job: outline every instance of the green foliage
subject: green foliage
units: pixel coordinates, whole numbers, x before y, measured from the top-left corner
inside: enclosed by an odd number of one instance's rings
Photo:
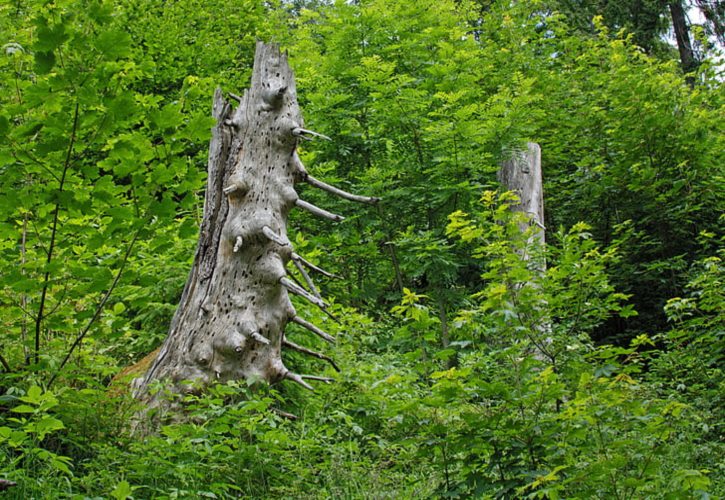
[[[219,82],[219,65],[234,61],[233,74],[242,78],[249,63],[249,40],[236,48],[229,41],[236,38],[226,20],[240,17],[252,24],[264,14],[261,5],[218,2],[214,16],[199,17],[194,40],[180,46],[174,28],[194,6],[185,2],[174,9],[158,7],[161,16],[151,15],[144,3],[29,2],[17,8],[3,5],[3,23],[13,50],[6,50],[2,58],[2,123],[4,139],[0,147],[3,198],[0,204],[3,236],[2,261],[10,263],[0,278],[0,297],[9,314],[4,317],[12,343],[5,355],[14,367],[24,363],[49,374],[58,370],[74,342],[81,342],[80,360],[107,352],[110,345],[100,339],[133,338],[129,349],[121,344],[114,345],[115,354],[134,357],[156,345],[166,329],[183,284],[188,260],[192,254],[203,202],[199,197],[205,181],[206,146],[213,122],[208,113],[208,97]],[[121,273],[120,290],[126,292],[126,303],[115,303],[112,320],[102,325],[96,320]],[[178,267],[154,264],[159,257],[172,255],[177,250]],[[202,52],[218,62],[199,62]],[[186,65],[174,65],[165,57],[182,59]]]
[[[723,187],[722,84],[717,65],[704,60],[693,88],[682,79],[673,50],[662,45],[653,2],[579,2],[575,13],[567,2],[435,1],[217,1],[22,1],[0,3],[0,298],[3,333],[0,343],[0,477],[18,482],[6,498],[714,498],[725,495],[723,433]],[[317,281],[341,325],[300,300],[297,311],[339,338],[333,347],[294,324],[288,328],[289,339],[334,357],[341,373],[319,360],[285,351],[285,363],[296,371],[336,377],[313,394],[282,384],[253,391],[232,382],[184,401],[185,417],[143,440],[129,434],[135,403],[105,388],[118,368],[146,355],[164,338],[192,261],[202,210],[211,95],[216,85],[237,94],[247,83],[255,38],[274,38],[289,49],[307,125],[335,140],[305,144],[301,159],[315,176],[354,192],[383,197],[379,207],[353,206],[299,184],[302,198],[348,216],[332,230],[305,214],[293,212],[290,238],[299,254],[346,279]],[[524,214],[512,211],[516,197],[495,191],[497,165],[528,140],[540,142],[545,183],[546,246]]]
[[[725,384],[722,362],[725,352],[723,313],[725,302],[723,282],[722,248],[715,255],[704,259],[694,265],[690,272],[687,297],[676,297],[668,301],[666,311],[671,322],[671,328],[657,337],[665,346],[653,361],[649,379],[665,398],[685,402],[697,410],[698,419],[692,424],[698,427],[696,446],[697,452],[708,466],[723,473],[722,461],[717,457],[723,453],[722,444],[723,422],[725,418],[723,399]]]
[[[2,396],[4,404],[9,404],[7,417],[2,419],[0,429],[0,450],[5,458],[2,463],[2,471],[7,474],[9,479],[19,482],[20,486],[14,492],[20,497],[30,497],[43,490],[45,480],[54,484],[62,484],[62,480],[71,476],[72,458],[52,451],[53,447],[52,441],[58,438],[59,432],[67,428],[55,414],[59,401],[53,393],[45,391],[33,384],[26,392],[11,388]],[[25,477],[21,474],[25,471],[42,471],[42,475],[35,478],[31,476]]]
[[[692,91],[678,75],[675,62],[655,60],[645,55],[627,38],[610,38],[604,28],[597,38],[565,37],[541,84],[547,91],[547,122],[557,126],[541,130],[541,146],[547,153],[544,160],[549,182],[547,191],[550,223],[572,225],[582,219],[591,223],[594,236],[604,241],[613,241],[622,223],[627,223],[629,238],[622,243],[624,259],[613,276],[618,288],[632,296],[640,315],[599,335],[621,334],[628,330],[664,329],[666,322],[663,308],[668,298],[682,293],[688,266],[707,254],[698,237],[701,231],[720,234],[719,207],[723,206],[722,134],[717,132],[723,113],[721,92],[707,84]],[[553,24],[552,28],[559,36],[566,28]]]
[[[551,3],[553,8],[564,16],[569,25],[584,33],[595,34],[598,27],[593,19],[597,18],[607,26],[612,33],[616,33],[622,30],[632,34],[637,45],[645,49],[649,53],[661,53],[672,52],[675,48],[670,46],[663,40],[663,36],[670,27],[671,20],[669,16],[668,3],[655,0],[648,0],[637,2],[589,0],[578,2],[574,2],[570,0],[556,0]]]
[[[513,340],[529,343],[556,368],[560,358],[589,340],[589,335],[613,314],[625,317],[635,314],[631,306],[623,303],[628,297],[615,291],[608,278],[607,270],[619,260],[616,244],[603,251],[599,249],[586,224],[578,223],[568,231],[561,229],[550,237],[557,243],[548,247],[549,255],[545,254],[537,234],[540,230],[537,226],[529,224],[525,214],[511,209],[517,201],[512,193],[497,194],[488,190],[482,197],[482,211],[473,219],[461,212],[452,213],[447,230],[450,235],[457,236],[467,245],[475,245],[471,253],[486,264],[482,276],[485,286],[474,297],[481,300],[475,308],[461,312],[461,319],[469,323],[474,330],[466,335],[494,344],[502,337],[506,345]]]
[[[487,285],[475,298],[475,308],[461,311],[459,335],[479,341],[467,344],[459,355],[459,366],[431,373],[430,396],[420,398],[409,411],[419,424],[415,434],[438,450],[444,471],[439,493],[449,496],[478,496],[548,498],[626,498],[665,493],[674,497],[705,496],[710,486],[709,469],[696,467],[695,458],[681,453],[699,432],[691,423],[695,409],[683,402],[658,398],[639,373],[652,354],[644,349],[654,343],[643,334],[627,348],[591,345],[589,334],[612,314],[631,314],[631,308],[622,303],[627,297],[615,292],[607,280],[606,269],[616,262],[616,248],[599,251],[583,223],[557,235],[558,243],[547,257],[548,268],[544,271],[536,256],[538,242],[529,231],[520,232],[521,214],[510,210],[511,195],[484,194],[482,211],[472,218],[460,213],[452,214],[448,232],[461,238],[486,265],[482,277]],[[409,291],[399,309],[425,325],[426,316],[412,307],[422,298]]]

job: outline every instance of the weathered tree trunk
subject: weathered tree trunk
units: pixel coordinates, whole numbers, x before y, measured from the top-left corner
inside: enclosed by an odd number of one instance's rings
[[[503,162],[498,173],[499,181],[506,190],[515,192],[519,199],[519,203],[510,207],[515,211],[522,211],[529,216],[528,222],[520,224],[520,229],[524,234],[532,224],[536,228],[527,241],[528,245],[535,248],[535,258],[531,259],[530,252],[524,252],[522,256],[535,273],[544,273],[546,269],[546,262],[543,256],[543,249],[545,241],[543,185],[541,162],[541,150],[539,144],[528,142],[526,151],[515,151],[509,160]],[[551,340],[550,336],[551,326],[547,321],[533,326],[533,331],[529,338],[534,347],[533,353],[537,358],[555,364],[555,355],[550,348]]]
[[[154,394],[148,390],[151,382],[160,381],[173,393],[199,391],[211,383],[237,380],[277,382],[288,378],[312,390],[305,379],[330,380],[326,378],[293,374],[283,364],[281,352],[283,346],[329,361],[337,369],[330,358],[285,340],[286,323],[293,321],[329,341],[333,338],[297,315],[288,294],[297,294],[323,308],[327,305],[319,296],[303,266],[323,272],[295,253],[286,235],[288,213],[296,206],[336,222],[343,218],[300,200],[294,188],[295,182],[304,182],[350,200],[371,203],[378,200],[345,193],[308,175],[296,152],[298,141],[324,136],[304,129],[297,98],[293,73],[278,46],[259,42],[257,46],[251,86],[242,97],[230,96],[239,102],[235,110],[218,89],[214,95],[213,114],[217,121],[210,144],[206,198],[195,261],[167,337],[157,357],[143,378],[136,381],[134,395],[151,407],[168,407],[162,391]],[[288,277],[285,267],[290,260],[297,266],[312,292],[308,292]]]
[[[515,192],[519,198],[520,204],[511,207],[515,210],[522,211],[529,215],[532,224],[536,225],[539,229],[534,236],[542,246],[545,242],[543,187],[541,164],[541,150],[538,144],[529,142],[526,151],[517,151],[512,154],[511,158],[503,162],[498,173],[499,182],[508,190]],[[521,227],[522,231],[527,227]]]

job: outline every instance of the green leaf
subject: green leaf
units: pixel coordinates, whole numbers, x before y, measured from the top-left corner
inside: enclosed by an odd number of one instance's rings
[[[8,130],[9,130],[9,121],[8,117],[3,114],[0,114],[0,135],[4,136],[6,135]]]
[[[110,30],[102,33],[98,36],[95,42],[96,48],[108,59],[116,59],[128,56],[131,51],[131,38],[129,34],[123,31],[117,30]]]
[[[112,497],[118,500],[125,500],[130,497],[132,493],[132,489],[128,481],[122,480],[124,481],[119,482],[111,493]]]
[[[8,441],[11,446],[18,447],[24,444],[28,438],[28,434],[26,432],[19,430],[13,430],[8,437]]]
[[[195,220],[191,218],[185,218],[178,227],[178,232],[179,238],[184,239],[191,238],[197,235],[199,230],[198,226]]]
[[[36,52],[52,52],[62,44],[68,37],[65,31],[65,24],[59,24],[50,26],[47,19],[41,18],[36,21],[36,25],[38,28],[36,34],[36,40],[33,46]]]
[[[35,69],[37,73],[42,75],[50,72],[55,64],[55,56],[54,52],[50,51],[47,52],[39,51],[34,54],[35,65]]]
[[[39,404],[42,400],[42,390],[40,387],[33,385],[28,390],[25,396],[20,398],[23,402],[34,403]]]
[[[35,412],[37,408],[29,406],[30,405],[19,405],[17,406],[12,408],[12,411],[16,413],[33,413]]]
[[[161,201],[153,201],[149,209],[150,214],[158,217],[161,219],[165,219],[173,217],[175,210],[176,205],[168,196],[164,196]]]
[[[71,460],[69,457],[60,456],[58,455],[54,455],[49,460],[52,467],[68,475],[72,475],[72,472],[69,467]]]
[[[182,133],[182,136],[193,142],[204,142],[208,141],[211,135],[211,129],[215,124],[214,118],[205,113],[198,113],[187,123]]]
[[[157,128],[161,130],[169,130],[174,129],[181,124],[183,117],[181,113],[181,106],[177,103],[172,103],[165,106],[161,109],[150,114],[152,121]]]
[[[53,432],[53,431],[60,430],[65,428],[63,422],[53,417],[46,416],[34,424],[34,429],[38,436],[38,438],[42,440],[46,435]]]

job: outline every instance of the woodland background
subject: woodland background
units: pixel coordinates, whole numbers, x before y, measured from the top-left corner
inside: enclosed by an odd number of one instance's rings
[[[722,4],[713,1],[707,22],[689,27],[697,60],[684,75],[676,47],[666,39],[670,23],[667,1],[537,0],[524,2],[427,0],[301,1],[6,0],[0,3],[0,321],[0,478],[17,482],[4,498],[671,498],[715,498],[725,495],[723,257],[724,157],[722,75],[717,40],[722,41]],[[285,363],[299,372],[330,372],[338,381],[309,394],[286,383],[254,391],[229,383],[187,402],[192,421],[169,425],[143,440],[126,432],[135,405],[122,390],[108,390],[111,377],[161,344],[191,265],[202,208],[213,90],[241,93],[248,83],[256,39],[278,42],[288,50],[307,127],[334,139],[306,144],[301,158],[314,176],[382,200],[377,207],[351,205],[308,189],[304,198],[349,218],[333,226],[294,212],[290,237],[300,254],[345,278],[321,283],[342,325],[301,303],[296,307],[340,339],[329,347],[301,330],[293,334],[334,358],[343,371],[287,353]],[[540,275],[520,256],[532,251],[495,179],[498,165],[529,140],[542,145],[547,235],[546,274]],[[541,343],[542,325],[550,325],[545,357],[531,356],[532,343]],[[296,414],[298,420],[283,419],[273,408]]]

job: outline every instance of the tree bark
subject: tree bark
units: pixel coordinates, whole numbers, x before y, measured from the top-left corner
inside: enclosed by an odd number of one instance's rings
[[[521,223],[519,227],[523,234],[532,225],[537,227],[527,241],[527,246],[534,246],[542,250],[545,244],[543,181],[541,162],[541,150],[538,144],[529,142],[526,151],[515,151],[509,160],[503,162],[498,173],[499,181],[506,190],[515,192],[519,199],[519,203],[511,207],[512,210],[525,212],[529,217],[528,222]],[[533,355],[544,361],[555,364],[555,356],[550,348],[551,342],[551,325],[546,320],[538,324],[530,325],[529,339],[533,345]],[[536,274],[543,274],[546,270],[546,262],[541,252],[534,252],[536,258],[531,260],[531,255],[524,251],[522,257]]]
[[[293,321],[329,341],[332,337],[297,315],[289,296],[293,292],[323,308],[327,304],[319,297],[307,273],[303,273],[311,293],[288,278],[286,266],[291,259],[302,270],[305,265],[314,270],[324,272],[295,253],[286,235],[288,213],[296,206],[337,222],[342,218],[299,199],[294,187],[296,182],[308,181],[312,186],[354,201],[374,203],[377,199],[352,195],[317,180],[308,175],[296,152],[298,141],[323,136],[305,129],[298,103],[293,73],[278,46],[259,42],[256,51],[251,86],[242,97],[232,96],[239,103],[235,110],[218,89],[214,94],[213,115],[218,122],[213,129],[208,162],[208,177],[203,218],[194,263],[166,339],[144,378],[136,379],[134,395],[149,407],[169,407],[170,403],[163,393],[199,392],[211,383],[240,380],[274,383],[288,378],[312,390],[306,379],[329,381],[323,377],[301,376],[289,371],[282,361],[281,351],[283,345],[324,360],[328,357],[286,341],[284,333],[288,322]],[[161,381],[168,391],[151,392],[149,388],[154,381]]]
[[[545,244],[544,210],[543,193],[543,183],[541,165],[541,150],[538,144],[529,142],[526,151],[517,151],[512,154],[511,158],[503,162],[498,173],[499,182],[508,190],[515,192],[519,198],[520,203],[511,208],[524,212],[530,216],[531,223],[539,228],[534,237],[539,240],[541,245]],[[522,226],[522,231],[527,228]]]
[[[694,54],[690,38],[686,15],[682,2],[678,0],[669,2],[669,7],[672,19],[673,26],[681,62],[681,66],[684,73],[689,73],[697,69],[698,64]],[[688,77],[688,82],[693,83],[692,77]]]

